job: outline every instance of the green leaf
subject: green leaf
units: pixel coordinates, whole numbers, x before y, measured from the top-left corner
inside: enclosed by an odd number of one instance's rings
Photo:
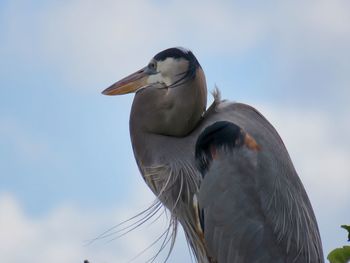
[[[348,225],[342,225],[340,226],[348,231],[348,241],[350,241],[350,226]]]
[[[327,258],[331,263],[346,263],[350,262],[350,246],[344,246],[341,248],[337,248],[330,252]]]
[[[331,263],[349,263],[350,261],[350,246],[344,246],[341,248],[337,248],[332,251],[329,253],[327,258],[330,262]],[[340,226],[348,231],[348,241],[350,241],[350,226],[348,225],[342,225]]]

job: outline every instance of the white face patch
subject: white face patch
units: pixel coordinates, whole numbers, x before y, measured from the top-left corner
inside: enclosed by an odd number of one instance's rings
[[[147,80],[148,85],[149,84],[164,83],[167,85],[167,86],[171,84],[169,81],[169,80],[163,78],[161,74],[159,73],[156,74],[150,75]]]
[[[183,58],[177,59],[172,58],[168,58],[163,61],[159,61],[157,64],[157,74],[150,75],[147,80],[148,85],[149,84],[158,83],[163,83],[169,86],[174,83],[186,74],[187,70],[188,70],[189,62]]]

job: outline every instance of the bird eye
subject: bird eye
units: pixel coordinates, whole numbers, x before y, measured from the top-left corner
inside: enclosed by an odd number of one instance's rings
[[[148,65],[148,69],[149,68],[153,70],[157,69],[156,68],[156,63],[152,61],[152,63],[151,61]]]

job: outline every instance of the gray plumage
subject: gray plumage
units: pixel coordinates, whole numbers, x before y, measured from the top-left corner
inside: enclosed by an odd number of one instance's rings
[[[130,132],[135,158],[144,180],[157,197],[171,213],[175,232],[177,221],[183,226],[188,241],[198,262],[204,263],[287,262],[323,262],[322,246],[316,220],[310,202],[283,143],[273,126],[256,109],[244,104],[221,101],[218,91],[214,93],[215,101],[206,111],[206,86],[204,74],[198,62],[191,52],[181,48],[173,48],[161,52],[154,57],[148,66],[113,85],[103,92],[108,95],[116,95],[131,92],[136,92],[130,116]],[[206,131],[222,121],[236,128],[237,137],[234,142],[231,135],[223,138],[215,128],[206,135]],[[208,149],[204,149],[201,143],[202,138],[208,145]],[[221,130],[230,134],[231,131],[224,126]],[[198,163],[204,165],[205,169],[201,169]]]

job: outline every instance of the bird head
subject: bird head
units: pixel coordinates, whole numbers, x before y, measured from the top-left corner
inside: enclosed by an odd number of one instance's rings
[[[153,57],[148,64],[148,65],[132,74],[118,81],[102,92],[105,95],[119,95],[136,92],[148,86],[159,84],[159,88],[173,88],[183,83],[196,77],[196,70],[201,67],[196,58],[191,51],[181,47],[177,47],[175,48],[170,48],[160,52]]]
[[[206,83],[204,73],[198,61],[191,51],[184,48],[177,47],[164,50],[155,55],[145,67],[126,77],[120,80],[103,91],[102,93],[106,95],[119,95],[136,92],[136,94],[133,105],[134,111],[139,117],[143,119],[144,128],[148,131],[167,135],[180,136],[184,136],[193,129],[205,110],[207,97]]]

